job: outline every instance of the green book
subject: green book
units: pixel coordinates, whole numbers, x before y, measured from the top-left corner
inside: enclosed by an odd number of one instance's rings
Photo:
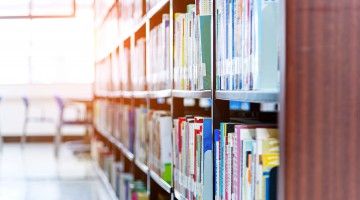
[[[211,36],[211,15],[201,15],[203,16],[199,16],[200,20],[200,31],[201,51],[201,62],[203,66],[203,71],[202,69],[203,75],[203,89],[206,90],[210,90],[211,88],[211,55],[212,57],[211,50],[211,43],[212,45]]]

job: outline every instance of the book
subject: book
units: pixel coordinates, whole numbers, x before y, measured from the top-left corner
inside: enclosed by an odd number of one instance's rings
[[[279,34],[281,21],[279,15],[279,1],[238,0],[231,0],[223,1],[215,0],[216,8],[215,12],[216,20],[216,64],[216,86],[217,90],[278,90],[279,86],[279,72],[280,42]]]
[[[130,49],[127,47],[125,47],[121,50],[120,55],[121,55],[120,58],[121,65],[120,69],[121,75],[121,87],[123,91],[129,91],[131,90],[130,83],[130,78],[131,74],[129,73],[130,69]]]
[[[257,168],[256,169],[256,194],[255,198],[261,200],[265,200],[271,196],[270,189],[273,186],[267,182],[271,181],[269,176],[272,169],[279,166],[279,131],[275,128],[256,128],[256,138],[257,152],[256,159],[257,157],[256,164]]]
[[[150,118],[149,125],[150,143],[149,160],[150,164],[150,168],[161,177],[165,181],[171,184],[172,176],[172,148],[171,143],[172,145],[171,137],[172,125],[172,121],[171,117],[168,112],[162,111],[152,111],[149,115],[149,120]]]
[[[145,106],[142,106],[135,108],[135,139],[135,143],[134,147],[135,149],[134,153],[135,155],[137,160],[146,165],[147,164],[148,150],[149,140],[147,132],[147,110]]]
[[[131,61],[131,89],[137,91],[141,91],[145,90],[146,78],[145,73],[145,59],[146,61],[145,54],[145,45],[146,39],[144,38],[139,38],[136,42],[136,44],[133,51],[132,50]]]

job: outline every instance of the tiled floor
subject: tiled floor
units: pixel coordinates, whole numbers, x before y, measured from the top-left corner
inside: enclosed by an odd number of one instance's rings
[[[0,155],[0,199],[3,200],[108,200],[110,199],[105,190],[105,188],[96,175],[90,161],[85,159],[80,159],[76,157],[65,147],[62,148],[59,160],[54,159],[53,148],[52,144],[26,144],[23,149],[19,144],[5,144]]]

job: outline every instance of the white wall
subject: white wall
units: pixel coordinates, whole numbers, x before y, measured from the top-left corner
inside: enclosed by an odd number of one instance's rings
[[[25,107],[21,98],[26,95],[30,100],[30,112],[31,116],[44,116],[52,119],[52,122],[30,122],[27,131],[28,135],[53,135],[56,130],[56,122],[58,121],[59,111],[53,96],[57,95],[65,98],[92,99],[92,87],[90,84],[76,85],[66,84],[58,85],[0,85],[0,96],[2,100],[0,103],[0,132],[4,135],[21,135],[22,133],[25,115]],[[64,128],[64,134],[68,135],[79,134],[83,134],[85,129],[81,127],[70,127]],[[75,116],[75,113],[70,111],[65,113],[67,118],[71,118]]]

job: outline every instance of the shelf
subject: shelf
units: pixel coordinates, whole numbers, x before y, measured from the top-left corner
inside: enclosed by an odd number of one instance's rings
[[[216,91],[215,95],[216,99],[229,100],[258,103],[274,102],[274,103],[278,102],[278,98],[279,92],[275,90],[260,90],[256,91]]]
[[[172,91],[171,93],[171,89],[167,89],[167,90],[149,91],[148,93],[148,97],[151,98],[162,98],[171,97]]]
[[[94,168],[97,175],[100,179],[102,183],[103,183],[108,194],[111,200],[118,200],[117,196],[116,196],[115,192],[112,187],[108,179],[102,169],[95,163],[94,164],[93,163],[94,167]]]
[[[186,200],[186,198],[180,193],[176,190],[174,190],[174,195],[177,200]]]
[[[146,91],[133,91],[132,94],[133,97],[136,98],[147,98],[148,94],[148,92]]]
[[[170,194],[171,192],[171,188],[170,184],[165,181],[157,174],[151,170],[150,171],[150,175],[153,180],[158,184],[156,185],[159,185],[162,189]]]
[[[96,127],[97,132],[98,132],[103,136],[109,141],[117,147],[128,160],[133,161],[134,159],[134,154],[129,151],[121,142],[109,133],[104,130],[100,130],[100,129]]]
[[[150,18],[152,17],[161,10],[164,6],[170,2],[170,0],[162,0],[159,2],[152,8],[148,11],[146,16],[148,17],[146,18]]]
[[[148,174],[149,170],[148,166],[143,163],[140,161],[136,159],[135,160],[134,162],[135,164],[144,174]]]
[[[118,98],[122,97],[122,92],[120,91],[113,91],[109,92],[109,95],[108,96],[112,98]]]
[[[141,27],[145,26],[147,19],[147,17],[145,16],[141,18],[138,22],[134,24],[134,26],[132,30],[132,33],[134,33],[138,31],[138,29],[139,31]]]
[[[121,151],[126,158],[130,161],[133,161],[134,159],[134,154],[129,151],[122,143],[115,138],[111,136],[113,138],[113,142],[112,143],[116,145]]]
[[[212,94],[211,90],[196,91],[180,90],[174,90],[173,89],[172,94],[174,97],[187,98],[197,98],[195,99],[202,98],[212,98]]]
[[[136,32],[142,27],[145,26],[146,23],[148,19],[145,14],[145,16],[144,16],[133,24],[133,25],[129,27],[129,29],[122,34],[121,34],[120,38],[120,42],[123,42],[131,37]]]
[[[106,98],[110,96],[110,92],[106,91],[99,91],[95,93],[95,96],[98,97],[102,98]]]
[[[122,97],[127,98],[132,98],[133,96],[132,91],[122,91],[121,94],[122,92]]]

